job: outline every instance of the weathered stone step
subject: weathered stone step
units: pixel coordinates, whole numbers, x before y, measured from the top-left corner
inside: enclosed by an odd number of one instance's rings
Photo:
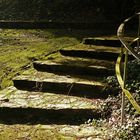
[[[60,124],[58,123],[67,124],[73,124],[84,123],[84,121],[88,120],[88,119],[101,117],[101,108],[100,103],[103,101],[99,100],[93,100],[93,101],[88,99],[69,96],[59,95],[54,94],[50,93],[34,92],[30,92],[26,91],[18,90],[14,87],[10,87],[2,91],[0,91],[0,120],[4,123],[8,122],[9,123],[24,123],[37,124],[35,123],[44,124],[54,124],[52,123]]]
[[[59,63],[64,65],[68,65],[81,66],[85,67],[92,66],[104,67],[106,68],[113,69],[115,68],[115,64],[114,61],[103,60],[95,59],[91,58],[93,59],[86,58],[74,57],[65,56],[61,55],[58,51],[57,53],[54,53],[50,55],[46,58],[48,60],[43,60],[48,62],[47,63],[49,62],[52,63],[50,62]],[[90,47],[89,51],[91,49]],[[46,62],[42,62],[44,63]]]
[[[76,63],[70,63],[71,61],[67,63],[58,63],[47,61],[37,61],[33,63],[35,69],[36,69],[40,71],[44,71],[60,74],[67,74],[72,75],[70,74],[77,75],[91,75],[93,76],[98,74],[98,77],[100,77],[104,75],[104,76],[113,75],[114,73],[114,69],[109,68],[101,66],[97,66],[85,64],[84,63],[80,64]]]
[[[117,58],[119,54],[115,52],[107,52],[103,51],[91,50],[83,50],[79,49],[78,51],[78,49],[74,50],[66,49],[61,49],[60,51],[61,55],[74,57],[89,58],[97,59],[101,60],[116,61]]]
[[[116,47],[121,47],[121,43],[120,40],[116,39],[118,38],[114,38],[108,37],[109,38],[105,37],[107,38],[103,37],[99,38],[100,37],[96,38],[84,38],[83,41],[84,44],[91,45],[104,46],[106,46],[111,47],[109,46]]]
[[[18,90],[18,89],[12,86],[11,87],[5,88],[6,89],[0,91],[0,105],[1,109],[2,107],[23,108],[30,108],[49,109],[57,109],[55,110],[62,109],[85,109],[100,110],[100,104],[102,101],[103,100],[96,99],[97,102],[94,102],[94,100],[84,98],[80,97],[76,97],[64,95],[51,93],[47,92],[43,93],[44,92],[31,92],[22,90]]]
[[[121,47],[114,47],[110,46],[110,47],[102,45],[103,46],[93,45],[87,45],[80,43],[80,44],[73,46],[71,46],[64,49],[71,50],[87,50],[91,51],[104,52],[120,53],[121,49]]]
[[[49,92],[53,93],[70,95],[75,96],[81,96],[89,98],[105,98],[109,95],[108,94],[106,91],[107,87],[108,86],[103,83],[99,81],[96,81],[97,79],[95,81],[91,80],[87,80],[79,78],[75,78],[68,76],[70,75],[65,76],[61,76],[50,73],[36,71],[32,71],[27,74],[16,77],[13,81],[14,82],[14,86],[18,88],[19,89],[31,91],[36,91]]]
[[[28,139],[32,140],[36,139],[37,140],[59,140],[57,139],[66,140],[106,140],[111,140],[113,136],[115,136],[114,128],[113,130],[112,127],[101,126],[95,125],[91,125],[84,123],[86,124],[76,125],[64,125],[59,124],[47,125],[43,125],[39,124],[35,125],[30,125],[26,124],[22,125],[16,124],[10,125],[0,124],[0,128],[1,132],[0,131],[1,138],[4,138],[4,140],[8,140],[12,138],[12,140],[27,138],[28,135]],[[76,120],[77,119],[73,120],[76,121]],[[8,133],[8,137],[7,135]],[[5,139],[6,138],[8,139]]]

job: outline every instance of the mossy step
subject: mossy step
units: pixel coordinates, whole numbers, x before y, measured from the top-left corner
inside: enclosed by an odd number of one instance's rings
[[[105,90],[109,87],[104,83],[102,82],[97,80],[97,78],[94,80],[88,79],[90,80],[78,78],[72,77],[68,75],[64,76],[57,75],[52,73],[43,72],[35,71],[37,70],[33,70],[28,72],[25,72],[23,75],[15,77],[13,81],[14,82],[14,86],[18,88],[19,89],[31,91],[36,91],[49,92],[53,93],[70,95],[77,96],[82,96],[90,98],[105,98],[109,95],[108,94]]]
[[[95,103],[95,100],[91,100],[84,98],[72,97],[62,95],[58,95],[50,93],[34,92],[30,92],[26,91],[18,90],[14,87],[10,87],[2,91],[0,91],[0,114],[1,112],[0,120],[5,122],[12,123],[27,123],[34,124],[39,123],[43,124],[45,123],[50,124],[54,123],[75,124],[82,122],[82,119],[86,119],[95,118],[101,117],[101,108],[100,103],[103,101],[99,100],[98,99]],[[77,122],[73,120],[77,118],[78,118]],[[6,117],[7,115],[8,113],[8,117]]]
[[[121,43],[120,40],[116,39],[118,38],[105,37],[107,38],[103,37],[98,38],[100,37],[96,38],[84,38],[83,41],[84,44],[90,45],[105,46],[111,47],[109,46],[116,47],[121,47]]]
[[[18,89],[12,86],[11,87],[5,88],[6,89],[0,91],[0,107],[19,108],[29,108],[48,109],[57,109],[55,110],[64,109],[90,109],[94,111],[95,110],[99,110],[101,109],[100,104],[103,101],[96,98],[97,102],[93,102],[95,101],[90,99],[85,98],[69,96],[59,94],[55,94],[46,92],[45,93],[41,92],[31,92],[22,90],[18,90]]]
[[[65,65],[81,66],[84,67],[92,66],[96,66],[106,68],[113,69],[115,68],[114,61],[103,60],[86,58],[74,57],[64,56],[60,54],[62,53],[58,52],[56,53],[54,53],[48,56],[47,56],[45,60],[42,60],[42,61],[44,64],[46,60],[48,64],[48,62],[52,63],[50,62],[59,63]]]
[[[45,71],[54,73],[63,74],[67,74],[72,75],[70,74],[77,75],[97,75],[97,73],[99,77],[111,75],[115,74],[114,73],[114,69],[109,68],[102,66],[91,65],[83,63],[81,64],[77,62],[78,63],[69,63],[72,61],[65,63],[54,62],[48,61],[37,61],[33,63],[34,68],[40,71]]]
[[[102,45],[101,46],[99,45],[88,45],[80,43],[81,44],[78,44],[74,46],[67,47],[64,49],[71,50],[85,50],[90,51],[105,52],[116,53],[120,53],[121,49],[121,47],[110,47]]]
[[[71,50],[73,49],[69,49],[65,48],[66,49],[61,49],[60,51],[61,55],[72,57],[77,57],[86,58],[90,58],[102,60],[115,61],[116,61],[117,58],[119,54],[120,53],[114,52],[101,51],[93,50],[95,49],[91,50],[87,50],[75,49]]]
[[[10,125],[0,124],[0,128],[1,132],[0,131],[1,140],[11,140],[22,139],[22,140],[26,138],[27,140],[27,138],[31,140],[59,140],[57,139],[64,140],[76,140],[80,139],[85,140],[85,139],[90,140],[107,140],[112,139],[113,136],[115,136],[115,134],[112,129],[112,128],[104,126],[97,126],[93,124],[70,125],[55,125],[57,124],[49,125],[43,125],[39,124],[35,125],[23,124],[24,125],[18,124],[14,124]]]

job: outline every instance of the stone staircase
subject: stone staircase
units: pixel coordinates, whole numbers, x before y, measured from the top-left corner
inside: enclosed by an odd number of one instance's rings
[[[114,95],[116,94],[106,82],[105,84],[105,78],[108,76],[114,75],[115,72],[114,67],[116,59],[120,50],[120,44],[118,40],[113,37],[110,39],[104,37],[100,38],[86,38],[83,43],[77,45],[72,47],[62,49],[48,56],[45,60],[35,61],[33,64],[33,68],[26,70],[23,74],[18,76],[13,79],[14,86],[0,91],[0,114],[1,112],[0,121],[4,124],[26,124],[35,125],[39,124],[46,125],[68,125],[72,126],[75,125],[79,127],[89,120],[103,118],[105,113],[101,106],[105,99],[110,95]],[[75,137],[83,137],[88,134],[89,136],[92,134],[94,138],[99,135],[102,140],[105,135],[106,134],[102,133],[95,134],[95,130],[92,125],[90,132],[92,133],[81,134],[77,131],[74,132]],[[88,125],[85,127],[81,129],[86,132]],[[109,134],[105,131],[107,136]]]

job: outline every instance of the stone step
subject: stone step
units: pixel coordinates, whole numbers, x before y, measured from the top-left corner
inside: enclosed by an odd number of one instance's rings
[[[10,87],[1,91],[0,92],[0,113],[1,113],[0,117],[0,121],[4,123],[8,122],[9,123],[27,123],[34,124],[39,123],[44,124],[60,124],[58,123],[67,124],[74,124],[83,123],[87,120],[93,118],[100,118],[101,116],[101,112],[102,112],[100,104],[101,104],[102,100],[91,100],[84,98],[75,97],[62,95],[58,95],[50,93],[35,92],[31,92],[20,90],[18,90],[14,87]],[[76,121],[73,120],[75,119]]]
[[[21,90],[19,90],[15,87],[11,86],[0,91],[0,105],[1,109],[2,107],[23,108],[30,108],[49,109],[57,109],[55,110],[64,109],[85,109],[100,110],[100,104],[102,101],[103,100],[95,99],[97,100],[85,99],[87,98],[69,96],[57,94],[46,92],[45,93],[41,92],[32,92]]]
[[[113,136],[115,136],[114,128],[113,130],[112,127],[101,126],[90,124],[90,125],[85,123],[85,124],[78,125],[74,125],[58,124],[48,125],[44,124],[44,125],[39,124],[35,125],[23,124],[24,125],[14,124],[10,125],[0,124],[0,126],[1,134],[0,132],[1,138],[4,138],[4,140],[21,140],[25,139],[36,140],[59,140],[57,139],[66,140],[111,140]],[[78,121],[75,118],[74,122]]]
[[[121,47],[116,47],[110,46],[110,47],[102,45],[88,45],[80,43],[80,44],[73,46],[71,46],[64,49],[71,50],[86,50],[90,51],[105,52],[116,53],[120,53],[121,49]]]
[[[51,73],[35,71],[36,70],[32,70],[32,71],[27,72],[20,76],[18,76],[12,81],[14,82],[14,86],[19,89],[31,91],[52,92],[50,93],[64,94],[73,96],[77,96],[91,98],[107,98],[109,93],[106,91],[108,87],[106,84],[100,81],[97,81],[97,77],[96,80],[76,78],[74,77],[70,77],[69,75],[63,76],[58,75]]]
[[[94,45],[101,46],[116,47],[121,47],[121,43],[120,40],[119,40],[115,37],[111,38],[113,37],[98,37],[96,38],[85,38],[83,39],[83,43],[87,45]]]
[[[65,74],[72,75],[70,74],[77,75],[91,75],[93,76],[98,74],[98,77],[106,76],[111,75],[115,74],[114,73],[114,69],[109,68],[102,66],[98,66],[94,65],[96,66],[86,63],[88,64],[84,63],[81,63],[81,64],[77,62],[78,63],[71,63],[71,61],[66,63],[67,62],[62,63],[47,61],[37,61],[33,63],[34,68],[40,71],[44,71],[49,72],[60,74]]]
[[[58,63],[66,65],[82,66],[86,67],[91,66],[105,67],[106,68],[113,69],[115,68],[115,64],[114,61],[103,60],[86,58],[74,57],[64,56],[60,54],[62,53],[58,52],[56,53],[54,53],[50,55],[46,58],[46,60],[42,60],[44,64],[47,60],[47,64],[48,62],[52,63],[50,62]]]
[[[115,52],[110,52],[100,50],[102,51],[100,51],[92,49],[94,50],[85,50],[77,49],[73,50],[75,49],[71,50],[66,48],[65,49],[61,49],[60,51],[61,55],[72,57],[75,57],[88,58],[101,60],[116,61],[117,57],[118,57],[119,53]]]
[[[106,47],[101,47],[101,49],[98,45],[99,48],[98,48],[94,46],[95,47],[90,47],[90,49],[86,50],[86,49],[84,50],[83,48],[81,49],[76,48],[72,49],[67,48],[63,49],[60,50],[60,54],[66,57],[77,58],[85,58],[83,59],[87,58],[85,59],[97,60],[99,63],[99,60],[104,61],[106,65],[109,61],[113,63],[109,63],[114,67],[114,65],[118,57],[120,52],[120,48],[116,50],[117,49],[110,48],[112,49],[106,49]],[[135,60],[134,59],[133,55],[129,54],[129,58],[127,59],[131,60]],[[101,63],[100,65],[102,65]]]

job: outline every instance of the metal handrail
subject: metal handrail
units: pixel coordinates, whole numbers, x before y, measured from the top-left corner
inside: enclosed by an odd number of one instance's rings
[[[126,96],[135,109],[140,113],[140,107],[131,94],[128,90],[126,90],[127,71],[128,57],[128,53],[131,53],[134,57],[135,58],[138,60],[140,60],[140,55],[139,53],[140,49],[139,51],[140,47],[139,45],[140,39],[140,12],[138,13],[134,14],[136,15],[130,17],[123,22],[119,27],[117,33],[117,35],[122,44],[122,47],[121,52],[117,60],[116,67],[116,73],[118,81],[122,89],[122,97],[121,114],[121,121],[122,125],[124,121],[124,116],[125,100],[125,96]],[[137,37],[132,40],[133,41],[127,42],[125,39],[124,33],[126,24],[134,18],[137,17],[138,15],[138,20],[139,20]],[[120,71],[121,62],[123,54],[125,54],[125,59],[123,67],[123,79]],[[137,51],[136,51],[132,48],[132,44],[134,43],[137,42]],[[125,47],[125,51],[124,49]]]
[[[117,35],[123,46],[137,59],[140,60],[140,54],[138,54],[132,49],[130,45],[124,38],[124,30],[125,26],[129,21],[138,16],[140,16],[140,12],[138,13],[137,13],[133,16],[132,16],[124,21],[119,27],[117,33]],[[136,38],[132,41],[133,43]],[[140,39],[139,35],[137,38],[139,38]],[[138,31],[140,30],[139,28]]]

